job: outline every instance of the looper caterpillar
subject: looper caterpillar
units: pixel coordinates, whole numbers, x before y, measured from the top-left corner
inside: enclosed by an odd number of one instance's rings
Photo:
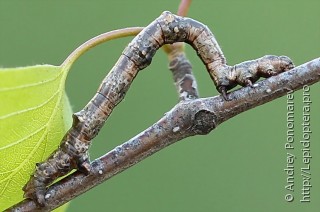
[[[218,90],[227,101],[227,90],[231,89],[237,85],[250,86],[260,77],[268,77],[293,68],[293,63],[287,56],[267,56],[254,60],[245,62],[232,66],[227,66],[226,59],[213,34],[206,26],[201,23],[189,18],[185,18],[174,15],[169,12],[164,12],[161,16],[154,21],[133,39],[125,49],[116,64],[102,82],[96,94],[82,110],[74,114],[73,125],[63,138],[58,150],[57,150],[44,162],[37,164],[36,170],[29,181],[24,188],[25,193],[25,197],[34,199],[41,205],[45,205],[45,198],[46,186],[53,182],[57,178],[64,175],[75,168],[86,172],[90,172],[90,165],[88,151],[91,141],[97,134],[116,106],[121,102],[138,72],[148,66],[151,62],[152,58],[158,49],[165,44],[171,44],[177,42],[185,42],[191,45],[195,50],[206,67]]]

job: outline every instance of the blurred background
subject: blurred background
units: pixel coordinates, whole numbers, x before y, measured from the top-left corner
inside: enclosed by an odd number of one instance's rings
[[[289,152],[296,155],[295,172],[294,200],[291,204],[285,201],[286,169],[286,127],[287,99],[284,97],[244,113],[224,123],[208,135],[189,138],[179,142],[159,152],[72,201],[67,211],[152,211],[156,212],[171,211],[318,211],[320,194],[320,121],[319,117],[320,107],[320,83],[311,86],[311,157],[311,203],[300,203],[302,184],[300,168],[302,167],[302,154],[300,140],[302,136],[302,91],[295,92],[295,150]],[[13,67],[40,64],[60,65],[71,51],[90,38],[104,32],[120,28],[134,26],[146,26],[165,10],[176,12],[179,4],[179,0],[146,1],[113,1],[34,1],[2,0],[0,4],[0,67]],[[213,31],[230,65],[260,57],[267,54],[286,55],[292,58],[296,65],[302,64],[319,56],[320,18],[320,1],[316,0],[297,1],[279,0],[260,1],[246,0],[238,1],[205,0],[192,2],[188,16],[204,23]],[[124,101],[117,107],[101,132],[94,141],[90,151],[92,160],[98,157],[134,136],[158,120],[177,103],[177,96],[170,72],[167,68],[167,57],[162,51],[158,51],[149,67],[141,72],[135,80]],[[66,88],[74,111],[80,110],[93,96],[101,81],[115,63],[126,45],[133,38],[127,38],[114,41],[98,46],[80,58],[72,68],[67,81]],[[187,54],[192,63],[197,80],[201,97],[213,96],[218,94],[204,67],[192,49],[188,45]]]

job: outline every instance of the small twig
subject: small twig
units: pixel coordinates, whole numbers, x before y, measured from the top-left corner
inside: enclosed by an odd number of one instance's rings
[[[199,98],[199,97],[196,80],[192,72],[192,67],[190,62],[186,57],[184,51],[180,51],[173,47],[171,52],[169,54],[169,68],[172,72],[174,81],[179,95],[179,100],[181,101],[195,99]]]
[[[260,82],[253,88],[249,87],[243,88],[231,93],[232,101],[224,101],[221,96],[193,100],[179,103],[161,119],[150,127],[133,138],[119,146],[100,158],[96,159],[92,164],[92,171],[88,176],[78,171],[70,175],[61,181],[53,185],[48,189],[47,196],[48,197],[46,206],[40,209],[44,211],[54,209],[117,174],[121,172],[156,152],[172,144],[177,141],[190,136],[206,134],[215,129],[218,125],[231,118],[243,112],[285,95],[290,91],[294,91],[300,89],[306,85],[312,85],[320,80],[320,57],[293,69],[289,71],[267,79]],[[37,209],[36,203],[34,201],[27,199],[6,210],[9,211],[33,211]]]
[[[187,58],[185,52],[185,42],[178,42],[171,44],[167,44],[163,46],[163,50],[165,51],[168,56],[169,64],[169,68],[172,72],[175,85],[179,96],[179,100],[182,101],[194,99],[199,98],[199,96],[196,79],[192,71],[192,66],[190,62]],[[184,17],[186,16],[190,7],[192,0],[181,0],[177,13],[177,15]]]
[[[177,15],[185,17],[186,15],[187,17],[188,11],[189,10],[192,0],[181,0],[177,13]]]

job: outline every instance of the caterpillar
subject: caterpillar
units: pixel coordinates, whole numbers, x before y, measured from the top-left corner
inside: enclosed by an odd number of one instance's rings
[[[218,90],[226,100],[230,100],[227,97],[227,91],[239,84],[243,86],[251,85],[260,77],[268,77],[289,69],[293,67],[292,61],[287,56],[265,56],[256,60],[244,62],[234,66],[228,66],[222,51],[211,31],[203,24],[190,18],[179,17],[169,12],[165,11],[156,19],[139,33],[128,45],[124,50],[115,65],[109,73],[104,79],[95,95],[83,109],[73,115],[73,125],[63,138],[59,147],[56,151],[52,153],[46,161],[37,164],[36,169],[23,189],[25,193],[24,197],[33,199],[41,206],[45,205],[46,198],[45,197],[47,186],[59,177],[63,176],[73,169],[78,169],[86,173],[90,173],[90,164],[88,152],[92,139],[97,135],[99,131],[114,109],[123,99],[131,84],[139,71],[150,65],[152,58],[158,49],[165,44],[171,44],[177,42],[185,42],[189,44],[193,47],[204,64]]]
[[[295,67],[292,61],[288,56],[284,56],[267,55],[260,58],[253,60],[243,62],[239,64],[233,66],[229,66],[223,69],[217,69],[217,72],[214,72],[212,76],[216,85],[217,89],[222,95],[225,100],[230,100],[227,96],[227,91],[233,88],[238,85],[244,86],[248,86],[253,87],[253,83],[254,83],[261,77],[267,78],[278,74],[282,72],[287,71]]]

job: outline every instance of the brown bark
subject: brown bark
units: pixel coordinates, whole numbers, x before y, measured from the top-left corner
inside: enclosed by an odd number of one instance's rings
[[[49,188],[46,195],[46,205],[40,210],[45,211],[51,210],[69,201],[77,196],[137,163],[147,157],[173,143],[189,136],[206,134],[210,132],[223,122],[243,112],[273,100],[282,96],[286,95],[288,91],[294,91],[302,88],[306,85],[312,85],[320,80],[320,57],[286,72],[259,82],[254,88],[246,87],[229,94],[232,101],[224,101],[221,96],[184,101],[179,103],[162,118],[150,127],[133,138],[112,150],[100,158],[92,162],[92,171],[87,175],[78,171],[70,175]],[[34,211],[39,210],[36,203],[29,199],[27,199],[6,210],[9,211]]]

